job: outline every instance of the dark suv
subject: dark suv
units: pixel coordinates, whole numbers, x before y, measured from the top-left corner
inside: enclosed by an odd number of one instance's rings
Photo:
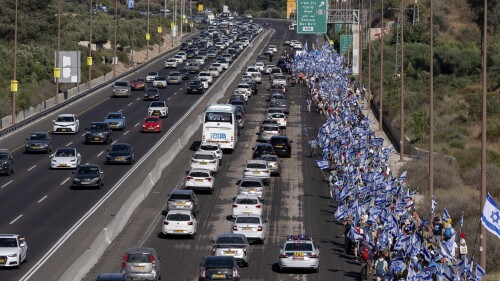
[[[279,157],[284,157],[289,158],[291,157],[292,147],[291,145],[292,141],[286,136],[272,136],[270,140],[270,144],[271,144],[274,150]]]
[[[85,143],[92,143],[96,142],[100,143],[104,143],[108,144],[112,142],[112,131],[108,123],[104,122],[92,122],[89,127],[90,128],[86,128],[85,141]]]
[[[239,268],[237,263],[234,257],[228,256],[208,256],[200,261],[199,266],[199,281],[214,280],[231,280],[240,281]]]
[[[196,217],[198,213],[198,198],[193,190],[174,190],[168,195],[167,207],[166,211],[175,210],[187,210],[192,212]]]
[[[1,174],[5,174],[9,176],[15,173],[15,163],[14,159],[12,155],[9,151],[5,150],[0,150],[0,172]]]
[[[258,143],[252,148],[253,152],[253,156],[252,159],[259,159],[261,155],[266,155],[264,154],[272,155],[276,155],[276,154],[272,145],[268,143]]]
[[[198,94],[202,94],[204,89],[203,90],[203,85],[201,81],[199,80],[193,80],[191,81],[190,81],[187,87],[187,94],[191,94],[195,93]]]
[[[28,138],[26,138],[25,151],[26,153],[33,152],[42,152],[47,153],[52,151],[52,140],[50,136],[47,132],[32,132]]]

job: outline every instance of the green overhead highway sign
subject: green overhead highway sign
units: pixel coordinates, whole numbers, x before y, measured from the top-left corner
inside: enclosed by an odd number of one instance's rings
[[[316,34],[325,34],[327,31],[327,10],[328,0],[297,0],[297,33]]]
[[[349,49],[353,47],[353,36],[351,35],[340,35],[340,53],[341,55],[349,51]]]

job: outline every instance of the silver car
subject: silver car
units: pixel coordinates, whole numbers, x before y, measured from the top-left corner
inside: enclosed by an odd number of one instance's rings
[[[269,125],[263,125],[259,134],[258,140],[261,141],[265,142],[269,142],[272,136],[275,136],[280,135],[281,131],[279,126],[275,125],[267,124]]]
[[[250,261],[250,246],[246,237],[242,234],[219,234],[213,242],[212,249],[212,256],[230,256],[234,257],[237,262],[245,266],[248,266]]]
[[[122,96],[126,97],[130,97],[131,93],[131,86],[129,81],[116,81],[113,86],[113,97],[118,97]]]
[[[130,248],[126,250],[125,256],[121,257],[122,261],[122,267],[120,271],[122,273],[127,273],[132,279],[153,280],[161,280],[161,273],[160,258],[157,254],[155,249],[151,248]]]
[[[271,175],[280,175],[281,172],[280,161],[277,155],[261,155],[259,159],[264,160],[267,162],[270,172],[271,170]]]
[[[255,195],[259,197],[259,198],[263,198],[264,190],[265,186],[263,180],[259,178],[244,178],[242,179],[237,181],[238,189],[238,195]]]

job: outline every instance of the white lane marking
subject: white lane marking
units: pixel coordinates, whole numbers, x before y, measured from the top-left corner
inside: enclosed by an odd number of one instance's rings
[[[40,203],[48,197],[46,194],[44,197],[43,196],[40,200],[39,199],[37,203]]]
[[[21,218],[23,215],[22,214],[20,215],[13,220],[9,223],[11,225]]]
[[[182,90],[183,88],[182,87],[178,90]]]
[[[131,106],[133,103],[132,102],[127,105],[127,106]]]
[[[119,111],[118,109],[118,112],[122,112],[123,110],[124,109],[120,109]]]
[[[172,95],[176,95],[178,93],[176,92]]]
[[[111,143],[114,144],[118,141],[115,140]]]
[[[5,187],[14,181],[12,180],[10,180],[10,181],[1,186],[0,188],[4,188]]]
[[[125,135],[129,133],[131,131],[127,130],[129,131],[124,132],[123,135]]]
[[[167,101],[171,99],[171,98],[170,96],[167,100]]]
[[[88,162],[86,163],[85,164],[85,165],[89,165],[91,163]]]
[[[135,100],[140,100],[140,98],[138,98]]]
[[[60,185],[62,186],[63,185],[68,181],[71,179],[69,177],[67,178],[62,182],[61,183]]]
[[[72,142],[68,142],[70,143],[66,144],[66,146],[69,146],[74,143]]]
[[[37,165],[34,165],[27,170],[28,171],[29,171],[35,168]]]
[[[97,156],[97,157],[101,156],[104,152],[105,151],[101,151]]]
[[[133,126],[136,127],[140,125],[140,123],[138,123]]]
[[[84,133],[80,136],[85,136],[86,133]]]

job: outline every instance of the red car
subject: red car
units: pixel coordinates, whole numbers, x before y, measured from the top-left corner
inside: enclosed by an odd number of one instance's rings
[[[144,90],[145,88],[145,80],[141,78],[140,78],[133,80],[131,83],[131,89],[134,90]]]
[[[162,122],[158,116],[149,116],[145,118],[144,119],[142,123],[142,132],[162,132]]]

